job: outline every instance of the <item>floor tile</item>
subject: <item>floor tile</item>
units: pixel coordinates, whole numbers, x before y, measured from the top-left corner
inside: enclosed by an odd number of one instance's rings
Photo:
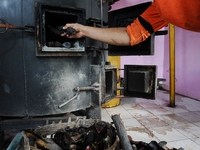
[[[166,110],[175,114],[179,113],[188,112],[190,111],[183,108],[183,107],[178,104],[176,104],[176,107],[163,106],[162,108],[164,108]]]
[[[127,134],[131,136],[133,141],[142,141],[148,143],[150,143],[152,141],[157,141],[157,142],[159,141],[150,131],[145,128],[136,128],[138,129],[134,128],[131,128],[127,130]]]
[[[181,95],[175,95],[175,99],[176,107],[174,108],[168,106],[170,102],[169,99],[169,92],[165,91],[159,91],[158,89],[156,96],[157,96],[156,100],[149,100],[141,98],[132,98],[130,97],[122,98],[119,106],[111,108],[102,108],[102,120],[109,122],[113,122],[111,118],[112,115],[119,114],[126,130],[127,134],[131,136],[134,141],[142,141],[148,143],[154,140],[158,142],[161,141],[167,141],[167,147],[172,148],[178,148],[182,147],[186,150],[196,150],[200,149],[200,101],[195,100]]]
[[[183,124],[175,126],[174,127],[175,129],[179,131],[179,132],[183,134],[187,137],[191,139],[200,138],[200,127],[193,125],[195,124],[190,123],[188,124],[181,125]]]
[[[123,108],[127,110],[132,110],[143,109],[143,107],[138,104],[132,105],[134,104],[130,103],[128,104],[122,105]]]
[[[104,117],[100,120],[110,123],[113,122],[112,118],[110,117]]]
[[[188,123],[188,121],[175,114],[169,114],[165,115],[161,115],[157,117],[165,121],[168,125],[173,126],[177,125],[184,124]]]
[[[169,104],[169,100],[165,100],[158,97],[157,96],[156,100],[153,101],[153,102],[161,107],[168,106]]]
[[[144,126],[148,128],[157,127],[164,126],[168,126],[168,124],[166,122],[159,118],[155,116],[152,116],[148,117],[143,117],[137,118],[140,123],[144,125]]]
[[[121,105],[124,109],[128,110],[129,109],[133,110],[131,109],[141,109],[142,107],[138,104],[140,103],[136,103],[135,100],[134,98],[134,100],[130,100],[130,98],[128,99],[126,98],[125,100],[121,100]]]
[[[200,116],[197,114],[193,112],[184,112],[182,113],[177,113],[177,115],[178,115],[184,119],[192,123],[195,122],[200,122]]]
[[[160,106],[153,102],[152,102],[146,101],[148,102],[142,102],[138,104],[144,108],[160,108]]]
[[[116,114],[121,115],[119,116],[123,119],[129,118],[133,118],[133,117],[130,113],[126,111],[114,112],[115,111],[109,112],[108,110],[109,115],[111,116]]]
[[[159,98],[166,100],[169,100],[169,92],[165,91],[157,91],[157,95],[156,93],[158,99]]]
[[[200,146],[200,138],[193,138],[192,141],[193,141]]]
[[[126,110],[136,118],[143,117],[147,117],[152,116],[154,115],[150,112],[144,109],[139,109],[135,110]]]
[[[147,102],[153,101],[151,102],[155,101],[153,100],[143,98],[135,98],[136,103]]]
[[[105,108],[109,113],[113,113],[111,112],[116,113],[123,111],[125,111],[125,110],[120,104],[119,106],[117,106],[109,108]]]
[[[140,127],[138,128],[144,127],[139,121],[134,118],[130,118],[128,119],[124,119],[122,120],[125,128],[126,129],[134,127],[135,128],[136,127]]]
[[[198,118],[200,118],[200,111],[195,111],[193,112],[199,116]]]
[[[110,117],[110,116],[107,111],[106,109],[102,109],[101,111],[101,115],[103,118],[106,117]]]
[[[199,127],[200,127],[200,122],[194,122],[196,123],[192,123],[195,125]]]
[[[155,108],[157,109],[153,108],[149,108],[145,109],[147,110],[156,116],[167,114],[172,114],[172,112],[165,110],[167,109],[161,108]]]
[[[158,127],[148,129],[153,132],[152,133],[161,141],[165,141],[167,142],[171,141],[175,141],[179,140],[188,139],[186,136],[179,132],[175,129],[169,126],[164,126],[166,127]]]
[[[185,149],[183,150],[199,150],[200,149],[200,145],[196,144],[196,143],[189,139],[185,139],[187,140],[182,140],[178,141],[168,142],[167,145],[168,148],[177,148],[177,149],[182,147],[183,148]]]
[[[199,101],[195,100],[193,100],[190,98],[183,98],[181,99],[183,102],[179,104],[181,105],[187,109],[187,110],[192,111],[199,111],[200,105]]]

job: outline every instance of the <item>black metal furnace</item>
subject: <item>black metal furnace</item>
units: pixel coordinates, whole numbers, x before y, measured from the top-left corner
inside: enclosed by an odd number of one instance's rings
[[[108,50],[107,45],[97,41],[88,38],[76,39],[68,39],[55,34],[50,28],[50,26],[54,28],[65,25],[67,23],[79,23],[92,26],[104,27],[108,27],[108,11],[110,7],[110,1],[92,0],[12,0],[1,0],[0,13],[1,23],[9,23],[17,26],[26,27],[21,30],[13,30],[11,29],[0,35],[0,124],[3,129],[12,128],[15,123],[15,128],[33,128],[48,122],[52,122],[64,116],[68,113],[87,116],[88,118],[101,119],[101,104],[116,96],[117,86],[117,69],[108,63],[106,63],[106,55],[104,51]],[[125,66],[125,74],[124,95],[133,96],[155,99],[156,70],[156,66]],[[153,42],[153,35],[147,44],[147,48],[145,54],[152,54]],[[115,48],[111,50],[111,55],[122,55],[125,48],[115,51]],[[143,55],[144,50],[141,54],[137,52],[133,54]],[[144,4],[145,8],[148,4]]]

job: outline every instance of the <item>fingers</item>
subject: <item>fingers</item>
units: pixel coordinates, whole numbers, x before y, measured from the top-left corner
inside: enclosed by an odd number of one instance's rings
[[[63,26],[64,31],[65,30],[70,27],[73,28],[74,26],[74,24],[65,24],[67,25]],[[63,36],[64,36],[68,38],[73,38],[74,36],[64,33],[60,35]]]
[[[63,26],[63,30],[64,29],[70,28],[68,27],[74,28],[75,24],[65,24],[67,25]]]
[[[77,38],[76,35],[71,35],[64,33],[60,35],[67,38]]]
[[[72,23],[74,24],[67,24],[62,28],[65,30],[70,27],[71,28],[72,28],[76,31],[71,34],[64,33],[60,36],[64,36],[68,38],[82,38],[83,36],[83,34],[82,29],[83,25],[76,23]]]

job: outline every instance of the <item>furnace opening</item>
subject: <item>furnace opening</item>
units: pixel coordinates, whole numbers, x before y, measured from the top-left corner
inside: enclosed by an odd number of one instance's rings
[[[113,75],[112,71],[108,71],[107,73],[106,71],[106,94],[112,94],[113,90]]]
[[[39,56],[82,56],[85,51],[85,38],[77,39],[69,39],[65,37],[61,37],[60,34],[67,31],[63,31],[63,26],[67,23],[77,23],[84,24],[86,23],[85,14],[85,9],[76,8],[72,7],[63,7],[45,4],[43,3],[37,3],[36,8],[36,19],[37,35],[36,39],[37,47],[36,54]]]
[[[45,14],[45,45],[49,47],[67,47],[65,48],[75,47],[75,42],[76,44],[77,39],[68,39],[64,37],[62,37],[58,34],[53,32],[49,27],[50,26],[57,30],[61,28],[67,23],[73,23],[78,22],[78,16],[65,14],[58,13],[46,11]]]
[[[108,68],[107,70],[106,68],[105,77],[105,86],[106,84],[105,91],[105,96],[106,94],[105,98],[105,102],[106,101],[115,97],[116,96],[117,86],[117,75],[116,70],[117,72],[116,68]]]

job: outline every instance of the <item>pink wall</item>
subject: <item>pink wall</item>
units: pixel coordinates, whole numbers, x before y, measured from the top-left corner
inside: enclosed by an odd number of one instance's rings
[[[193,32],[184,30],[176,27],[175,31],[176,37],[176,73],[176,93],[177,93],[193,98],[200,100],[200,33]],[[121,57],[121,69],[125,64],[154,65],[158,65],[158,77],[167,79],[166,85],[166,89],[169,90],[169,39],[168,34],[164,36],[159,36],[155,37],[155,56],[125,56]],[[113,5],[113,10],[133,5],[140,3],[147,2],[147,0],[121,0]],[[121,74],[123,77],[123,72]]]
[[[155,43],[154,47],[155,47],[154,51],[154,55],[148,56],[125,56],[121,57],[121,68],[124,68],[124,65],[132,64],[133,65],[157,65],[157,77],[159,78],[163,78],[163,68],[164,52],[164,46],[163,48],[164,42],[164,36],[156,36],[155,39]],[[121,72],[121,76],[123,76],[123,72]]]
[[[177,93],[193,98],[200,100],[200,33],[188,31],[176,27],[175,30],[175,45],[176,43],[175,52],[175,69],[176,69],[175,74],[176,84],[175,82],[176,92]],[[167,35],[165,38],[165,42],[164,46],[165,48],[163,70],[164,78],[166,78],[169,82],[169,39]],[[167,81],[167,84],[166,89],[169,89],[169,84]]]
[[[112,6],[112,10],[114,10],[126,7],[139,4],[142,3],[148,2],[153,0],[119,0],[119,1],[113,4]]]

